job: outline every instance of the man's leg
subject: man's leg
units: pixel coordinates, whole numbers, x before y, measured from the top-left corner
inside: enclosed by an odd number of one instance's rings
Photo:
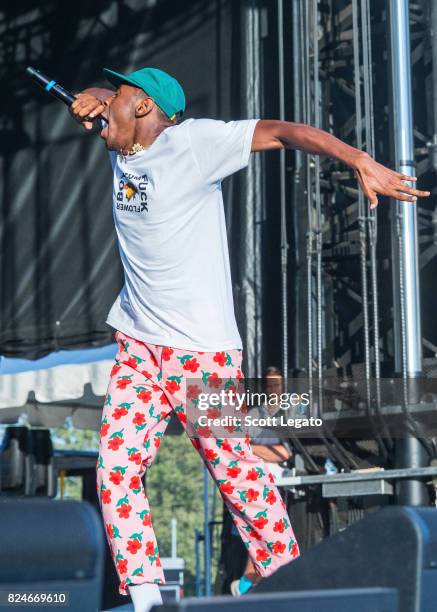
[[[208,384],[214,392],[244,379],[241,370],[242,351],[232,350],[214,353],[167,349],[166,358],[162,365],[163,386],[175,411],[218,486],[221,494],[247,549],[257,574],[261,577],[269,576],[281,566],[297,558],[300,553],[283,500],[265,463],[253,453],[248,437],[235,437],[235,432],[226,437],[215,437],[213,431],[208,434],[207,428],[198,428],[199,437],[193,437],[192,420],[193,412],[186,410],[187,395],[190,402],[191,388],[196,386],[196,376],[200,385]]]
[[[165,583],[155,535],[153,530],[149,505],[141,479],[145,471],[152,463],[169,420],[171,408],[158,385],[160,376],[159,363],[159,349],[134,340],[117,331],[119,348],[112,371],[103,409],[97,468],[97,489],[107,538],[120,581],[119,594],[128,595],[128,585],[147,583]]]
[[[283,565],[299,557],[299,548],[283,501],[271,475],[263,460],[253,454],[249,441],[235,438],[220,439],[200,437],[197,442],[197,447],[220,491],[226,505],[242,538],[257,574],[262,577],[267,577]]]

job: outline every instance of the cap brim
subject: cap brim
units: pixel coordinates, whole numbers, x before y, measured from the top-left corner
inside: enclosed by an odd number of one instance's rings
[[[103,71],[108,81],[115,86],[118,87],[123,84],[127,84],[137,88],[139,88],[138,84],[124,75],[115,71],[105,68],[104,67]]]

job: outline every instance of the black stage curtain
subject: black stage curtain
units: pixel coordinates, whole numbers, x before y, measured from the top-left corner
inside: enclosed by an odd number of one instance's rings
[[[88,134],[71,119],[64,105],[47,95],[25,78],[25,67],[30,65],[40,69],[75,93],[91,85],[106,85],[101,70],[105,66],[124,72],[150,66],[168,70],[183,84],[188,101],[187,116],[238,119],[240,102],[239,87],[240,60],[233,61],[239,42],[239,3],[229,0],[180,2],[168,0],[128,0],[112,1],[95,0],[72,3],[36,2],[3,3],[0,13],[0,76],[3,94],[0,99],[2,130],[0,145],[1,194],[0,241],[1,257],[0,354],[35,359],[54,350],[98,346],[112,342],[113,330],[105,322],[107,313],[124,282],[112,217],[110,163],[97,129]]]

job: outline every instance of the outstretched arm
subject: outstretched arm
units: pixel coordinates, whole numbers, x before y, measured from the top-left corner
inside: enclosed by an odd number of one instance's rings
[[[256,126],[252,142],[252,151],[261,151],[286,148],[301,150],[308,153],[319,155],[324,155],[338,159],[354,169],[355,175],[365,195],[369,199],[371,208],[375,208],[378,204],[377,194],[388,196],[397,200],[414,201],[419,197],[428,197],[431,192],[418,190],[407,185],[405,181],[416,181],[417,177],[405,175],[392,170],[377,162],[367,153],[349,145],[325,131],[305,124],[274,120],[259,120]]]

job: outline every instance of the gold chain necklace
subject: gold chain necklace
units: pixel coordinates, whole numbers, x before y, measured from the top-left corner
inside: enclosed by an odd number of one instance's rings
[[[145,146],[144,146],[138,143],[134,143],[134,144],[129,151],[125,155],[120,149],[119,154],[126,161],[127,157],[135,154],[141,151],[148,149],[151,145]]]
[[[132,155],[144,150],[148,149],[150,145],[146,146],[144,146],[138,143],[134,143],[134,144],[128,153],[128,155]]]

